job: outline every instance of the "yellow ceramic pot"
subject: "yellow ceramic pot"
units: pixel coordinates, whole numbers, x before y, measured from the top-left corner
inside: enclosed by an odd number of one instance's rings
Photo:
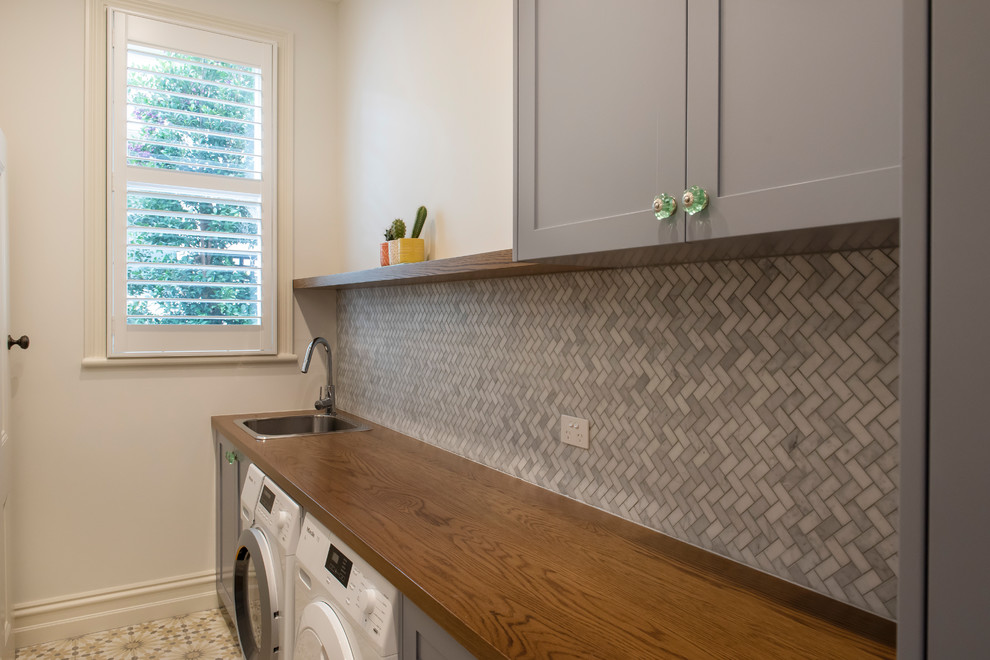
[[[421,238],[402,238],[391,242],[396,244],[396,255],[393,259],[390,242],[390,264],[423,262],[425,257],[425,240]]]

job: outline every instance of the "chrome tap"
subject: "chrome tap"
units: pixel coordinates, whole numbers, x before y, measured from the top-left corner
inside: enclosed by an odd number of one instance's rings
[[[322,337],[315,337],[307,347],[301,369],[304,374],[308,372],[314,350],[317,345],[322,345],[326,348],[327,364],[327,377],[326,392],[325,397],[323,387],[320,388],[320,397],[315,403],[316,410],[325,410],[327,414],[331,415],[335,414],[335,391],[333,383],[332,366],[332,355],[330,346],[326,339]]]

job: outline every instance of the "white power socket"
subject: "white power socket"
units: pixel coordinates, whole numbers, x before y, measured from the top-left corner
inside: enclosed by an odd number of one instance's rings
[[[560,436],[561,442],[581,448],[585,449],[589,449],[589,424],[588,420],[570,416],[562,415],[560,425]]]

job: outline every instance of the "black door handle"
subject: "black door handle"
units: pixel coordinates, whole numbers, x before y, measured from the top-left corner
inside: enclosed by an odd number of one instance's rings
[[[30,340],[26,335],[22,335],[19,339],[15,340],[8,334],[7,343],[7,347],[9,351],[14,345],[16,345],[23,349],[27,349],[30,344]]]

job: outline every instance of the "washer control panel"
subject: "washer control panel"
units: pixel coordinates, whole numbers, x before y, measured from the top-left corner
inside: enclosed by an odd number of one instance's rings
[[[328,602],[339,615],[346,616],[352,625],[362,628],[384,657],[396,653],[398,641],[399,592],[374,569],[321,523],[306,513],[297,550],[297,560],[300,567],[307,572],[314,583],[311,588],[317,593],[328,592]]]
[[[353,562],[341,550],[331,543],[325,564],[325,568],[346,588],[349,582],[350,576],[353,566]]]
[[[274,535],[283,553],[287,556],[295,555],[302,519],[302,508],[266,476],[260,490],[254,515],[254,526],[259,527]]]

